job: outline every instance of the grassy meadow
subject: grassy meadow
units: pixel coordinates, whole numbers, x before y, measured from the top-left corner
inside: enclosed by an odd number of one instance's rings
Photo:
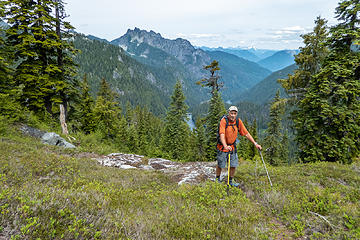
[[[226,185],[207,181],[194,185],[179,185],[168,176],[155,171],[125,170],[101,166],[92,158],[93,154],[84,153],[80,148],[69,150],[42,144],[39,140],[23,136],[14,128],[1,126],[0,131],[0,239],[360,239],[360,161],[355,162],[351,165],[342,165],[335,163],[318,163],[268,168],[273,184],[271,188],[260,160],[256,163],[251,161],[242,161],[235,176],[237,182],[241,182],[241,189],[231,188],[229,197],[226,193]]]

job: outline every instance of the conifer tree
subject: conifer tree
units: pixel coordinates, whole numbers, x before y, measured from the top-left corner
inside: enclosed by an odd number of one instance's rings
[[[360,134],[360,103],[359,99],[360,93],[360,53],[351,51],[350,46],[360,38],[359,20],[360,4],[358,0],[346,0],[339,3],[339,5],[336,9],[337,19],[341,22],[330,29],[330,36],[328,42],[330,53],[325,59],[319,72],[311,78],[309,87],[304,97],[299,104],[299,116],[295,121],[295,125],[297,132],[297,140],[300,150],[300,157],[304,162],[323,161],[336,161],[344,163],[350,163],[354,157],[358,156],[360,144],[359,138]]]
[[[323,61],[325,57],[329,54],[329,50],[326,44],[327,39],[328,35],[328,28],[326,25],[327,21],[322,18],[318,17],[315,21],[315,26],[313,32],[308,33],[300,36],[304,39],[303,40],[305,47],[300,47],[300,51],[295,57],[295,61],[297,65],[298,69],[294,70],[294,74],[290,75],[287,79],[283,79],[279,80],[283,87],[291,98],[289,103],[296,105],[298,101],[302,99],[309,85],[312,76],[319,72]]]
[[[101,83],[101,86],[99,91],[97,97],[94,110],[95,121],[97,124],[97,128],[104,134],[104,138],[115,138],[118,133],[124,131],[124,129],[119,129],[119,128],[124,128],[126,123],[125,121],[122,121],[121,110],[118,104],[115,100],[116,93],[111,90],[110,87],[104,78]],[[119,122],[124,123],[123,125]]]
[[[89,89],[89,85],[88,83],[86,74],[85,73],[81,87],[81,93],[80,97],[77,111],[78,111],[78,118],[81,124],[80,129],[87,134],[88,134],[94,131],[96,127],[96,123],[95,122],[93,108],[94,110],[94,101],[90,94]]]
[[[13,79],[13,70],[10,66],[12,57],[12,49],[6,46],[5,35],[6,28],[0,25],[0,114],[8,119],[12,121],[19,121],[24,117],[24,113],[25,109],[19,103],[18,99],[21,93],[21,88],[15,86]],[[0,5],[0,21],[4,18],[5,14],[5,2],[1,0]]]
[[[185,103],[185,97],[182,90],[182,86],[179,80],[175,84],[174,91],[171,97],[171,101],[169,109],[167,113],[165,122],[163,139],[162,140],[162,148],[172,159],[177,160],[187,160],[189,148],[189,139],[190,131],[188,126],[186,122],[186,111],[188,107]]]
[[[208,137],[207,146],[207,157],[208,161],[212,161],[216,159],[217,151],[216,147],[217,143],[218,126],[221,118],[226,112],[222,99],[219,92],[215,90],[210,101],[209,112],[207,116],[206,127],[206,133]]]
[[[282,145],[282,141],[283,137],[282,135],[281,116],[284,112],[284,106],[280,100],[280,90],[277,90],[276,96],[275,96],[270,108],[270,121],[268,125],[268,129],[266,130],[265,145],[267,159],[268,159],[270,164],[275,165],[279,165],[288,159],[281,159],[281,156],[284,156],[284,154],[280,152],[285,148]]]
[[[17,63],[14,74],[14,81],[17,86],[22,86],[21,103],[33,111],[40,114],[46,109],[48,113],[53,113],[53,104],[62,103],[70,93],[71,85],[73,79],[66,69],[73,69],[72,54],[75,51],[70,46],[67,41],[60,39],[56,32],[56,23],[62,21],[54,15],[54,9],[57,3],[53,0],[13,0],[11,1],[5,1],[6,7],[5,15],[6,19],[10,26],[6,31],[6,41],[7,47],[14,49],[13,59],[13,63]],[[58,57],[59,55],[58,49],[62,50],[63,65],[59,65]],[[63,31],[67,31],[72,29],[70,24],[65,24]]]
[[[246,138],[240,137],[238,140],[237,148],[238,156],[246,160],[247,159],[251,159],[250,157],[249,146],[249,142]],[[248,122],[246,118],[242,120],[244,124],[245,128],[246,127],[248,126]]]
[[[195,124],[196,128],[194,129],[196,141],[195,142],[196,147],[194,150],[196,154],[195,160],[200,161],[206,161],[206,149],[207,143],[206,138],[204,125],[205,119],[198,118]]]
[[[289,148],[290,148],[289,143],[289,139],[287,131],[285,131],[282,135],[282,137],[280,147],[280,158],[281,162],[279,163],[286,163],[290,164],[291,162],[289,158],[290,157],[289,154],[290,153]]]
[[[258,152],[258,151],[254,144],[253,144],[249,141],[246,138],[246,141],[248,149],[248,155],[249,159],[253,159]],[[258,142],[257,131],[257,125],[256,118],[254,118],[253,122],[249,130],[250,130],[251,134],[256,142],[257,140]]]
[[[214,60],[213,61],[211,64],[204,67],[205,70],[209,70],[211,74],[209,78],[205,78],[195,83],[204,87],[210,87],[212,95],[214,95],[215,91],[218,92],[219,92],[220,88],[223,87],[223,83],[219,83],[218,81],[220,78],[219,74],[218,76],[218,71],[220,70],[219,63],[218,61]]]
[[[215,60],[209,65],[203,67],[210,72],[210,78],[204,78],[196,83],[204,87],[209,87],[211,90],[211,98],[209,106],[209,110],[206,119],[206,133],[207,137],[206,152],[206,156],[209,162],[216,159],[217,152],[216,147],[217,141],[218,125],[221,118],[226,112],[221,96],[219,92],[220,88],[223,87],[223,83],[219,83],[218,81],[220,78],[218,71],[220,70],[218,62]]]

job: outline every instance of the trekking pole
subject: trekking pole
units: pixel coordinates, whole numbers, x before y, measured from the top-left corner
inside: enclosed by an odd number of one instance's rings
[[[259,151],[260,155],[263,163],[268,177],[271,187],[272,187],[272,183],[269,175],[264,161],[263,158],[261,151],[260,149]]]
[[[229,187],[230,183],[229,185],[230,177],[230,152],[228,152],[228,173],[227,188],[227,194],[229,197]]]

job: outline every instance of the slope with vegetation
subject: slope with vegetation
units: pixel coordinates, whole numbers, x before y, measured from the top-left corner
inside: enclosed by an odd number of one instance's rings
[[[166,83],[150,69],[130,57],[119,47],[95,39],[91,40],[83,35],[77,35],[74,40],[75,47],[81,51],[74,59],[79,66],[78,75],[81,79],[86,73],[93,97],[99,89],[101,80],[105,79],[110,85],[119,95],[119,100],[124,106],[128,100],[134,106],[138,105],[147,106],[153,112],[157,114],[164,114],[165,110],[168,106],[169,97],[172,86],[169,86],[170,83]]]
[[[226,186],[208,181],[193,185],[178,185],[167,176],[155,171],[125,170],[100,166],[95,160],[89,157],[95,155],[84,153],[79,145],[77,150],[67,150],[42,144],[33,138],[21,136],[17,131],[2,122],[0,129],[0,179],[2,187],[0,197],[1,208],[0,223],[0,237],[18,239],[116,239],[120,238],[143,239],[179,239],[186,238],[207,239],[211,238],[232,239],[301,239],[305,237],[313,239],[356,239],[360,237],[360,193],[358,187],[360,183],[360,168],[359,161],[349,166],[335,163],[320,163],[269,168],[273,189],[269,184],[263,168],[250,161],[242,162],[234,179],[242,183],[242,189],[230,189],[230,196],[226,196]]]

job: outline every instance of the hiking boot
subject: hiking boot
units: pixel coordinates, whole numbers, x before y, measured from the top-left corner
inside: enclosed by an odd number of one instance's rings
[[[238,183],[236,183],[232,181],[230,181],[229,184],[230,186],[235,187],[239,187],[240,184]]]

